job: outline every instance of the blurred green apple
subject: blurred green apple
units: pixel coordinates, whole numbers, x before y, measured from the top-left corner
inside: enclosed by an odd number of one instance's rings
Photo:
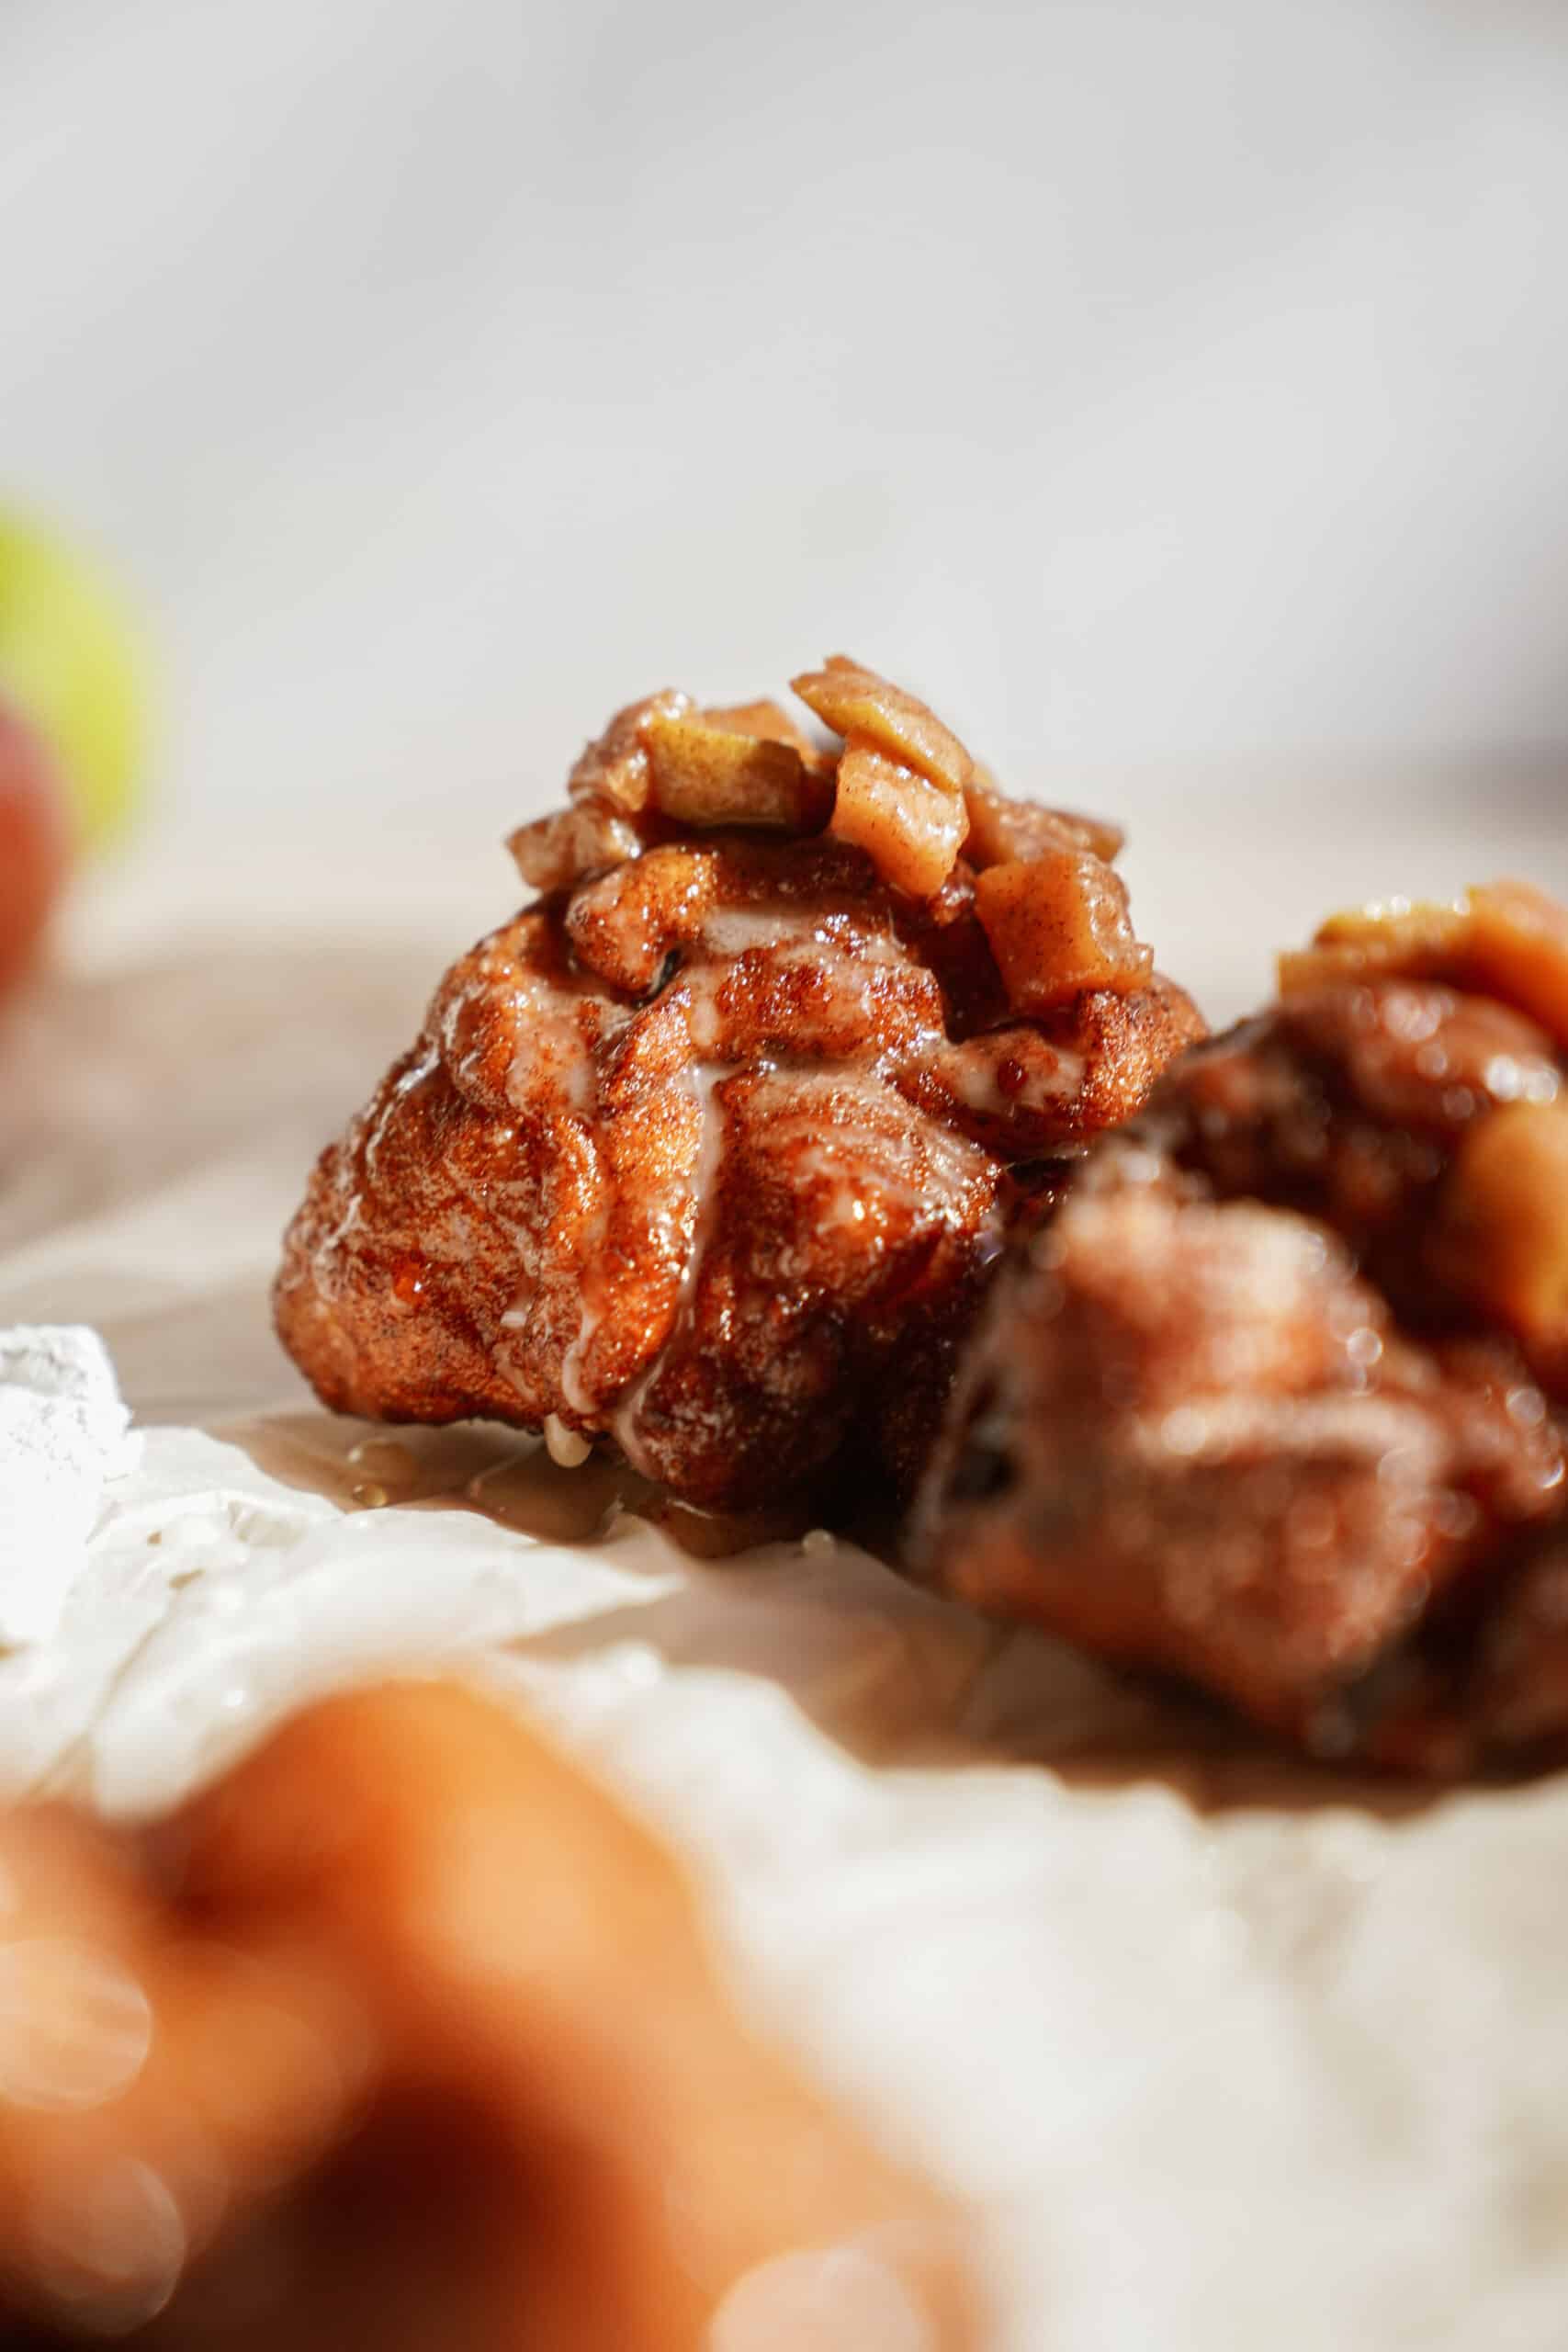
[[[146,709],[137,638],[114,595],[91,565],[44,530],[11,513],[0,512],[0,695],[17,707],[42,737],[64,781],[78,841],[96,843],[119,831],[130,812],[141,778],[146,741]]]
[[[39,732],[0,696],[0,991],[30,964],[65,878],[70,858],[70,830],[66,797],[53,759]]]

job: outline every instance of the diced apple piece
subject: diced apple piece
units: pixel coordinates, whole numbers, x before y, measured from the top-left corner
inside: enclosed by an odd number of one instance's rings
[[[1107,822],[1003,795],[979,770],[965,792],[969,828],[963,854],[976,869],[1041,856],[1058,850],[1087,852],[1110,863],[1122,848],[1125,837],[1121,829]]]
[[[1476,888],[1451,904],[1414,904],[1400,899],[1333,917],[1321,927],[1308,949],[1288,953],[1280,961],[1280,991],[1287,994],[1359,978],[1395,977],[1440,981],[1463,990],[1493,996],[1541,1023],[1562,1045],[1568,1046],[1568,910],[1523,882],[1503,882]]]
[[[1280,993],[1291,994],[1360,978],[1433,976],[1437,966],[1455,955],[1463,937],[1467,915],[1466,902],[1423,903],[1396,899],[1334,914],[1320,926],[1307,949],[1284,952],[1278,960]]]
[[[676,718],[693,709],[692,697],[676,690],[668,688],[627,707],[616,714],[600,737],[586,746],[571,771],[568,783],[571,799],[607,799],[627,813],[636,814],[647,805],[650,791],[647,743],[649,725],[656,716]]]
[[[664,816],[694,829],[731,826],[771,828],[800,832],[819,828],[828,817],[831,791],[825,780],[812,775],[796,748],[774,739],[730,729],[691,716],[670,717],[656,712],[648,722],[646,736],[652,805]]]
[[[1502,1318],[1536,1359],[1568,1353],[1568,1105],[1516,1102],[1497,1107],[1473,1122],[1463,1136],[1444,1194],[1439,1262],[1447,1278],[1484,1311]]]
[[[570,888],[581,879],[636,856],[641,845],[636,828],[607,804],[584,801],[518,829],[508,839],[506,844],[525,882],[537,891],[549,892]]]
[[[762,698],[740,705],[705,707],[696,715],[705,722],[731,733],[744,734],[791,745],[808,763],[821,756],[818,748],[783,706],[770,698]]]
[[[1568,1046],[1568,910],[1531,886],[1511,880],[1472,889],[1469,894],[1470,949],[1478,985],[1540,1023],[1561,1046]]]
[[[1014,1010],[1026,1016],[1043,1014],[1089,990],[1108,989],[1125,995],[1147,983],[1152,971],[1152,949],[1138,943],[1129,921],[1127,887],[1103,860],[1083,852],[1057,851],[1034,859],[1006,863],[985,869],[976,880],[976,908]]]
[[[961,793],[971,779],[975,764],[965,747],[920,699],[845,656],[834,655],[819,672],[804,673],[791,681],[794,691],[836,734],[863,738],[892,759],[955,793]]]
[[[1313,944],[1378,956],[1400,955],[1416,958],[1450,950],[1463,932],[1469,904],[1463,896],[1451,901],[1412,901],[1397,897],[1330,914],[1319,926]]]
[[[852,735],[839,763],[837,792],[829,830],[834,836],[864,850],[887,883],[917,899],[934,897],[951,874],[963,841],[967,817],[962,796],[889,757],[875,742]]]

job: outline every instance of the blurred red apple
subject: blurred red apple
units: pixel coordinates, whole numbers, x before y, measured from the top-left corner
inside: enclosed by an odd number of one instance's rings
[[[65,878],[69,858],[70,831],[65,793],[54,763],[42,740],[13,708],[0,699],[0,990],[10,985],[31,960]]]

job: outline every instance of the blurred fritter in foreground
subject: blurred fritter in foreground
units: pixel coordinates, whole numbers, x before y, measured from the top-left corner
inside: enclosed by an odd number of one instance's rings
[[[61,1806],[21,1807],[0,1820],[6,1911],[0,1953],[0,2324],[17,2346],[126,2336],[158,2352],[321,2352],[354,2345],[396,2352],[753,2352],[795,2343],[972,2352],[977,2342],[957,2219],[924,2183],[884,2158],[738,2021],[716,1986],[691,1894],[668,1856],[592,1783],[497,1706],[457,1689],[410,1684],[320,1704],[296,1719],[178,1817],[143,1838],[112,1835]]]

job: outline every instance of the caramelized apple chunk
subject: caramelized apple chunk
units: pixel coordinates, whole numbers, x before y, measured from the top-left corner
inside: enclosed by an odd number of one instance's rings
[[[1506,880],[1472,888],[1450,904],[1423,904],[1396,899],[1333,916],[1321,926],[1309,949],[1286,954],[1280,960],[1280,992],[1287,995],[1337,982],[1397,976],[1438,980],[1508,1004],[1545,1025],[1560,1046],[1568,1046],[1568,910],[1529,884]]]
[[[719,723],[716,718],[654,713],[648,722],[645,738],[652,806],[664,817],[698,830],[738,825],[801,832],[821,829],[831,802],[831,788],[809,769],[800,752],[785,741]]]
[[[819,672],[803,673],[792,680],[793,690],[834,732],[845,738],[863,737],[895,762],[917,773],[951,794],[962,795],[974,775],[974,761],[964,744],[919,698],[844,655],[834,655]]]
[[[603,733],[585,747],[570,774],[568,790],[572,800],[603,800],[633,816],[646,808],[649,797],[649,731],[655,718],[678,718],[693,710],[692,697],[677,690],[667,688],[624,707],[612,719]]]
[[[1462,1136],[1445,1187],[1433,1252],[1453,1287],[1516,1334],[1534,1360],[1568,1365],[1568,1104],[1556,1102],[1502,1103],[1471,1124]]]
[[[964,793],[969,825],[962,854],[976,871],[998,865],[1040,857],[1051,852],[1065,850],[1088,853],[1110,864],[1125,842],[1122,829],[1109,822],[1003,795],[987,773],[976,768],[976,779]]]
[[[534,890],[548,893],[567,888],[588,876],[636,856],[642,843],[634,825],[604,802],[583,801],[517,829],[506,842],[523,880]]]
[[[1014,1010],[1027,1015],[1043,1014],[1088,990],[1108,989],[1124,994],[1147,985],[1153,970],[1153,950],[1137,941],[1130,922],[1126,885],[1104,861],[1085,851],[1064,849],[986,868],[976,880],[976,906]]]
[[[1277,959],[1280,993],[1287,996],[1361,978],[1428,976],[1439,960],[1452,956],[1464,930],[1463,901],[1439,905],[1395,899],[1335,913],[1321,924],[1307,948],[1286,950]]]
[[[837,837],[866,851],[886,880],[912,897],[934,897],[955,865],[969,822],[963,792],[974,775],[974,763],[964,746],[919,698],[844,656],[833,656],[820,672],[804,673],[793,682],[795,690],[827,724],[847,740],[840,763],[831,830]]]
[[[870,740],[857,735],[851,738],[840,759],[830,831],[835,837],[866,852],[886,882],[914,898],[931,898],[941,889],[956,861],[966,820],[962,798],[891,757]]]
[[[697,715],[704,722],[730,733],[743,734],[792,746],[807,763],[829,774],[832,762],[780,704],[769,697],[761,697],[739,705],[705,706]]]
[[[1568,1046],[1568,909],[1528,884],[1506,880],[1473,889],[1468,895],[1471,967],[1476,985],[1511,1003],[1546,1026],[1561,1046]]]

